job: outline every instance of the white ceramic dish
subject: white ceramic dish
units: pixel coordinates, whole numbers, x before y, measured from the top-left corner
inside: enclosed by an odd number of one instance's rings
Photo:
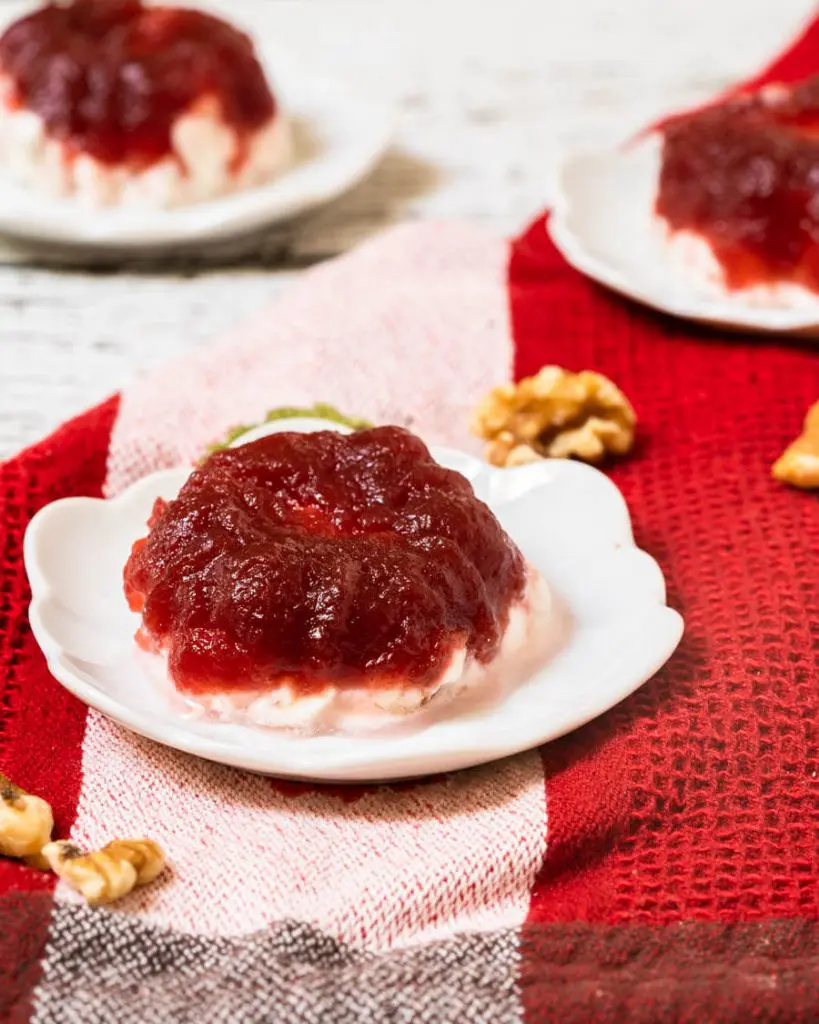
[[[52,503],[34,516],[25,538],[25,561],[32,589],[30,622],[53,675],[81,700],[130,729],[172,747],[241,768],[293,778],[330,781],[390,780],[465,768],[537,746],[583,724],[615,705],[653,675],[671,655],[683,633],[681,616],[666,606],[664,578],[655,561],[634,545],[626,503],[615,486],[602,473],[579,463],[555,460],[511,470],[498,470],[467,454],[448,449],[432,449],[436,459],[467,476],[532,563],[542,572],[564,612],[551,659],[499,703],[436,720],[417,730],[390,734],[302,736],[195,719],[149,674],[133,640],[139,618],[128,610],[122,591],[122,569],[134,540],[145,533],[145,523],[156,497],[173,498],[189,473],[183,468],[150,474],[113,501],[73,497]],[[271,430],[337,428],[320,420],[291,420],[274,423],[242,437],[241,444]]]
[[[221,241],[293,218],[335,198],[355,185],[375,166],[389,144],[393,126],[393,108],[383,97],[361,96],[338,81],[302,64],[244,17],[239,25],[253,35],[274,92],[294,127],[295,153],[292,165],[267,185],[210,201],[164,210],[121,208],[90,209],[71,199],[48,199],[0,176],[0,231],[23,241],[94,248],[95,252],[152,251]],[[33,4],[14,4],[0,12],[0,30],[32,8]],[[215,12],[230,18],[223,8]]]
[[[557,195],[547,227],[556,246],[571,265],[596,281],[643,304],[680,317],[733,330],[819,335],[819,301],[798,308],[754,303],[739,293],[714,298],[704,287],[701,291],[680,273],[665,248],[652,216],[659,166],[659,141],[654,135],[618,149],[577,155],[568,159],[559,170]]]

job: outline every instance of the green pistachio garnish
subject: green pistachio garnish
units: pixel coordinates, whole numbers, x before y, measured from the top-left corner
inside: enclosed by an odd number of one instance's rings
[[[300,417],[316,418],[328,420],[348,427],[354,430],[361,430],[370,428],[375,425],[368,420],[347,416],[329,403],[316,403],[311,407],[280,407],[268,411],[262,423],[251,425],[240,425],[233,427],[221,441],[213,443],[207,447],[207,455],[226,448],[243,435],[263,424],[279,420]]]

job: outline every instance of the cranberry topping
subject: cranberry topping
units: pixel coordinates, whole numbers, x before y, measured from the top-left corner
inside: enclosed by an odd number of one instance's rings
[[[737,289],[760,283],[791,282],[819,291],[819,75],[791,89],[777,86],[751,96],[739,97],[690,115],[671,120],[663,129],[662,163],[656,209],[673,230],[689,230],[705,237],[724,271],[727,287]]]
[[[509,605],[524,593],[524,560],[487,506],[478,500],[465,477],[438,465],[420,440],[399,427],[379,427],[345,436],[334,432],[278,433],[237,448],[216,453],[191,475],[175,501],[157,503],[147,538],[136,543],[124,571],[125,589],[131,609],[142,612],[141,644],[168,652],[170,674],[179,689],[189,692],[254,689],[287,681],[303,693],[345,683],[403,687],[436,681],[457,644],[483,662],[495,655],[508,620]]]
[[[141,168],[172,153],[171,132],[174,122],[200,100],[210,98],[218,102],[223,120],[237,132],[241,144],[275,114],[275,104],[249,38],[220,19],[194,10],[144,6],[140,0],[75,0],[65,4],[51,3],[11,25],[0,38],[0,70],[11,84],[10,104],[30,110],[41,116],[49,136],[66,144],[68,156],[84,152],[109,165],[126,161]]]

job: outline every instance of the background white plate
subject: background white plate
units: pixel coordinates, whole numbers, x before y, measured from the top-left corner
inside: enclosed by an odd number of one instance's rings
[[[90,208],[70,199],[47,199],[0,176],[0,231],[23,240],[89,247],[98,251],[157,250],[229,238],[289,219],[332,199],[352,187],[373,168],[389,144],[393,127],[393,106],[382,97],[362,96],[284,51],[268,33],[256,32],[246,17],[236,25],[252,35],[275,95],[295,126],[296,155],[292,166],[266,185],[207,202],[163,210],[132,208]],[[0,30],[37,5],[13,4],[0,10]],[[213,8],[218,15],[229,17],[222,8]]]
[[[390,734],[301,736],[191,718],[167,688],[150,676],[133,640],[139,618],[128,610],[123,594],[122,569],[134,540],[145,533],[145,524],[156,496],[173,497],[189,473],[184,467],[147,476],[113,501],[70,497],[47,506],[34,517],[26,533],[24,556],[32,590],[30,622],[53,675],[81,700],[134,731],[175,748],[238,767],[288,777],[329,781],[387,780],[465,768],[534,747],[578,727],[621,701],[659,669],[675,649],[682,632],[681,616],[666,606],[663,576],[655,561],[634,545],[626,504],[616,487],[600,472],[579,463],[555,460],[511,470],[496,469],[467,454],[447,449],[432,449],[437,460],[466,474],[530,561],[543,573],[563,611],[558,642],[550,660],[497,704],[434,720],[417,730]],[[279,421],[241,440],[276,430],[336,428],[319,420]]]
[[[659,166],[659,141],[655,135],[619,149],[576,155],[566,160],[559,170],[557,196],[547,227],[554,243],[571,265],[598,282],[637,301],[667,313],[711,325],[736,330],[819,335],[819,298],[814,306],[791,309],[783,307],[753,305],[739,293],[719,299],[698,290],[676,270],[664,250],[662,235],[656,230],[652,218]]]

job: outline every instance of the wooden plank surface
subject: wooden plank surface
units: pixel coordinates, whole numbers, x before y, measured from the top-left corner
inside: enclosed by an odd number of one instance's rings
[[[304,266],[338,253],[399,219],[470,219],[495,232],[513,233],[549,201],[555,167],[567,150],[614,142],[664,111],[697,102],[750,71],[785,42],[814,8],[808,0],[621,0],[484,0],[480,3],[451,0],[231,0],[226,9],[262,24],[311,65],[341,76],[360,88],[394,96],[398,115],[395,145],[376,172],[348,196],[284,233],[275,231],[194,265],[175,262],[99,270],[78,265],[58,268],[33,265],[30,254],[0,244],[0,459],[168,357],[205,342],[234,321],[270,302]]]

